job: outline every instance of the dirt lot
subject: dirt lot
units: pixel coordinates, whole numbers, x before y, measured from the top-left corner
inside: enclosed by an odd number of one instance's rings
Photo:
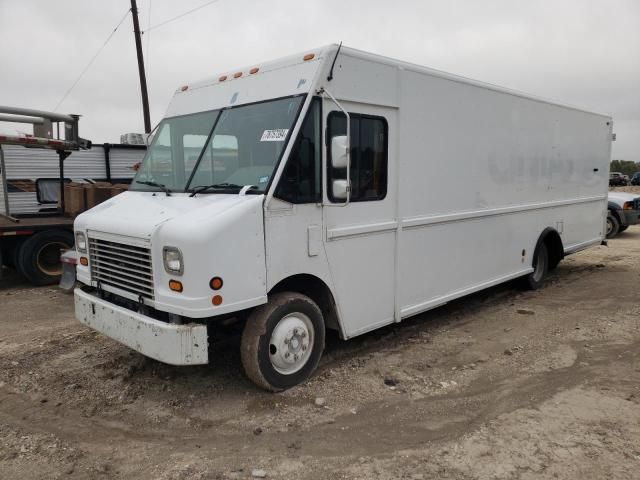
[[[72,298],[52,288],[32,288],[11,276],[0,284],[0,479],[70,478],[200,479],[251,478],[253,469],[263,469],[268,478],[357,479],[497,478],[640,479],[640,227],[632,227],[605,247],[596,247],[565,259],[539,292],[521,292],[511,283],[472,296],[402,323],[344,343],[331,336],[318,373],[307,384],[276,395],[256,390],[241,374],[237,336],[216,346],[215,364],[206,367],[174,368],[147,359],[75,322],[72,313]]]

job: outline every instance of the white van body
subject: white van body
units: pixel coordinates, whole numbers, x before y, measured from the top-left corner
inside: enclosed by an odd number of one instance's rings
[[[271,62],[255,65],[177,89],[165,116],[170,118],[300,95],[300,110],[290,129],[265,130],[261,139],[283,142],[280,159],[268,178],[268,187],[258,195],[246,190],[192,195],[188,192],[128,191],[78,216],[74,228],[88,243],[78,254],[88,257],[88,266],[78,265],[77,279],[87,287],[75,291],[77,319],[152,358],[179,365],[215,362],[208,353],[206,324],[268,303],[273,291],[300,291],[319,304],[328,328],[336,328],[344,340],[425,311],[465,295],[533,272],[536,249],[547,237],[551,268],[565,255],[601,243],[604,238],[612,125],[611,117],[349,48],[332,45]],[[362,147],[350,155],[375,159],[375,186],[362,195],[378,192],[377,199],[347,202],[330,165],[331,148],[341,144],[327,133],[329,119],[343,108],[365,136],[364,124],[375,127],[373,154]],[[321,102],[321,197],[315,202],[293,204],[277,197],[276,191],[311,102]],[[169,274],[164,265],[163,249],[177,248],[182,254],[181,275]],[[130,263],[113,262],[109,271],[96,275],[94,262],[118,250]],[[208,282],[218,276],[225,282],[219,291],[213,291]],[[366,168],[351,162],[350,168],[367,181]],[[182,293],[169,289],[171,279],[183,285]],[[171,314],[161,321],[149,311]],[[223,297],[219,305],[212,304],[214,294]],[[351,126],[350,146],[358,140]],[[131,264],[141,257],[144,269]]]

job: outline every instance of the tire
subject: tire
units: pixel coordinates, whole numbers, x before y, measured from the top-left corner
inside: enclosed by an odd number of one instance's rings
[[[16,238],[14,241],[10,240],[5,242],[3,249],[3,259],[4,265],[10,268],[17,268],[17,255],[22,244],[24,240],[21,238]]]
[[[620,223],[617,217],[613,214],[610,211],[607,216],[606,225],[606,238],[609,239],[613,238],[619,233],[620,229]]]
[[[241,359],[246,375],[254,384],[268,391],[277,392],[287,389],[303,382],[315,371],[324,350],[325,336],[324,320],[320,308],[308,297],[299,293],[283,292],[270,296],[268,303],[257,308],[251,313],[245,325],[241,342]]]
[[[62,273],[62,264],[60,261],[60,256],[61,250],[71,248],[74,243],[73,233],[65,230],[46,230],[35,234],[25,240],[17,252],[16,259],[16,266],[19,272],[25,276],[31,283],[37,286],[47,285],[55,283],[59,280]]]
[[[626,229],[627,231],[628,225],[621,225],[619,228],[618,233],[621,233],[625,231]]]
[[[542,287],[544,283],[544,281],[549,269],[549,256],[548,249],[545,243],[543,241],[537,248],[533,258],[533,265],[534,271],[525,277],[524,278],[525,287],[530,290],[536,290]]]

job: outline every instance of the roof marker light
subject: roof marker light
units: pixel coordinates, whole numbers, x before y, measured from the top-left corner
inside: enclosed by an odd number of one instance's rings
[[[238,78],[242,76],[242,72],[236,72],[233,76],[234,78]]]
[[[188,85],[185,85],[183,86],[179,89],[183,92],[185,91],[189,88]]]
[[[303,58],[304,61],[307,61],[312,60],[315,56],[314,52],[309,54],[305,55]]]
[[[259,70],[259,68],[257,67],[252,68],[249,72],[250,74],[254,74],[258,72]]]
[[[224,75],[220,76],[218,80],[221,82],[225,81],[226,79],[227,81],[227,75]]]

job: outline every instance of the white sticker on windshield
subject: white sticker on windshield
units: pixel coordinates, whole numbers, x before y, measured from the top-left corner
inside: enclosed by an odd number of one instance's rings
[[[260,142],[274,141],[285,141],[289,129],[275,129],[273,130],[264,130]]]

